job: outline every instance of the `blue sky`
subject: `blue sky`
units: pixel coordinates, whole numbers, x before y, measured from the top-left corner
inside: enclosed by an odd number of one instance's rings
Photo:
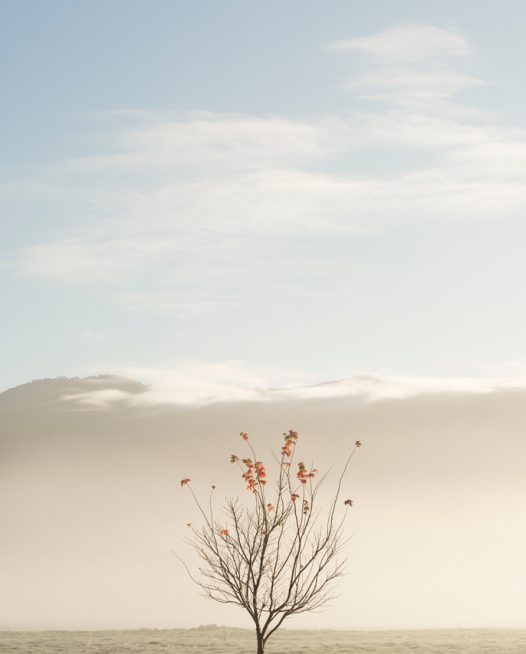
[[[1,54],[4,99],[1,109],[1,295],[3,308],[0,389],[45,376],[122,373],[162,386],[174,374],[242,387],[309,383],[364,373],[415,377],[522,378],[526,349],[526,313],[523,303],[526,157],[524,28],[526,7],[523,2],[203,2],[153,1],[31,2],[3,2]]]

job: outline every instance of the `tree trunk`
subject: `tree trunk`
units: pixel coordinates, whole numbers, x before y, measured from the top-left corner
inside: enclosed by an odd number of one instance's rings
[[[257,654],[264,654],[264,641],[261,635],[259,634],[257,634]]]

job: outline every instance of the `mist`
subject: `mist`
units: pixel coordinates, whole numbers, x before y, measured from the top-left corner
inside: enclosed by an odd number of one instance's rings
[[[339,598],[320,614],[295,617],[286,626],[347,629],[471,627],[525,627],[522,597],[526,581],[526,526],[522,518],[526,496],[525,463],[526,392],[508,390],[489,393],[438,393],[371,402],[352,397],[235,402],[193,406],[134,406],[86,407],[63,400],[63,396],[84,390],[87,381],[62,379],[34,382],[0,394],[0,579],[0,614],[3,628],[87,628],[190,627],[209,623],[249,626],[242,611],[202,600],[174,553],[194,565],[193,553],[183,543],[189,521],[198,524],[199,517],[179,479],[188,476],[197,495],[207,498],[211,483],[217,486],[216,499],[245,493],[238,471],[228,463],[231,452],[243,453],[239,431],[248,431],[261,458],[271,462],[270,450],[280,447],[282,432],[291,427],[299,431],[301,456],[322,471],[333,470],[326,483],[328,491],[357,437],[363,442],[347,478],[344,493],[355,501],[349,519],[348,573],[339,584]],[[97,380],[100,387],[140,394],[145,388],[137,382],[107,377]]]

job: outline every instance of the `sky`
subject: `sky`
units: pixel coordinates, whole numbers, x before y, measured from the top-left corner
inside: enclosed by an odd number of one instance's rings
[[[240,386],[269,387],[311,383],[366,374],[415,378],[522,378],[526,351],[526,311],[520,295],[524,273],[526,126],[524,116],[524,3],[341,1],[199,2],[111,0],[84,3],[15,1],[2,2],[1,69],[5,99],[1,107],[1,302],[7,312],[2,323],[0,389],[38,378],[112,373],[163,386],[173,375]]]

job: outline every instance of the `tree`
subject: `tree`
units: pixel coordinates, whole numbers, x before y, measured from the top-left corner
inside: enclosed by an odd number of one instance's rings
[[[283,434],[284,442],[279,455],[273,454],[277,467],[273,490],[267,487],[267,471],[263,462],[259,460],[246,432],[241,432],[241,437],[250,451],[251,457],[241,458],[232,453],[230,462],[238,466],[252,501],[242,502],[239,498],[225,499],[221,517],[216,516],[213,500],[215,486],[211,487],[208,505],[205,509],[192,488],[190,478],[181,479],[181,486],[189,489],[204,521],[201,527],[195,528],[188,523],[193,535],[185,540],[195,549],[201,561],[198,577],[185,566],[191,578],[203,591],[204,596],[221,603],[237,605],[246,610],[255,624],[258,654],[263,654],[267,641],[288,617],[317,609],[333,598],[334,583],[343,573],[345,559],[340,556],[347,541],[344,537],[345,512],[354,504],[351,499],[344,499],[342,515],[337,511],[344,478],[353,455],[362,443],[357,440],[343,467],[332,498],[323,512],[317,501],[320,488],[327,475],[319,477],[317,470],[301,461],[294,463],[298,433],[292,429]]]

